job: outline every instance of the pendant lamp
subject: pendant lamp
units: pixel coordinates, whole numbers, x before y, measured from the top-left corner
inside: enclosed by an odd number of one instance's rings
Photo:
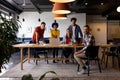
[[[120,12],[120,6],[117,7],[117,12]]]
[[[67,15],[65,14],[55,14],[54,17],[55,20],[67,19]]]
[[[52,8],[52,13],[57,14],[69,14],[71,11],[70,12],[69,7],[67,3],[55,3],[53,9]]]
[[[49,0],[52,2],[62,3],[66,3],[76,1],[74,0]]]

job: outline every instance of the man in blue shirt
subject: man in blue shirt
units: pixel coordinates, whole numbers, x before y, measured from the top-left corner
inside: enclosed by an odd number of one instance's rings
[[[80,43],[81,41],[81,39],[83,36],[80,26],[76,24],[77,19],[73,17],[72,19],[71,17],[71,25],[67,28],[70,30],[72,37],[72,42],[76,43]]]

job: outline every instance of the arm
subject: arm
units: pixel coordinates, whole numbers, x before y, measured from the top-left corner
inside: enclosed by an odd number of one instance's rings
[[[38,36],[38,32],[35,32],[36,36],[36,44],[39,44]]]

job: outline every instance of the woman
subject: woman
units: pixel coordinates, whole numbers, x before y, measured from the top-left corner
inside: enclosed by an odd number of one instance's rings
[[[58,22],[57,24],[56,22],[52,24],[52,28],[54,28],[50,31],[51,35],[51,38],[59,38],[60,34],[60,31],[58,29]],[[55,48],[53,50],[53,58],[55,58],[56,55],[58,58],[58,50],[59,49]],[[54,59],[53,61],[53,63],[56,63]]]
[[[66,31],[66,34],[63,38],[63,39],[62,43],[66,44],[70,44],[71,46],[72,42],[72,39],[71,34],[68,28]],[[62,56],[66,57],[64,58],[69,58],[70,54],[72,53],[72,49],[70,48],[63,48],[62,52]],[[68,63],[69,61],[70,60],[65,60],[65,63]]]

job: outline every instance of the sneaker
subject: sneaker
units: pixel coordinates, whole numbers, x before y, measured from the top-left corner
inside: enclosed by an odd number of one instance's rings
[[[87,70],[83,69],[79,72],[77,73],[79,74],[82,75],[80,74],[85,74],[87,72],[85,71]]]

